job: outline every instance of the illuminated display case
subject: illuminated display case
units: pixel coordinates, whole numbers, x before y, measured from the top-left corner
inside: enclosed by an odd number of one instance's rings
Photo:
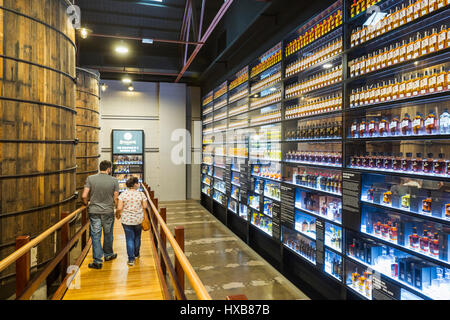
[[[305,22],[282,39],[274,39],[272,47],[256,54],[246,67],[241,67],[202,99],[203,140],[202,191],[214,198],[227,197],[224,208],[212,206],[204,196],[201,203],[275,267],[299,283],[307,282],[323,296],[332,299],[408,300],[433,299],[448,299],[450,280],[449,248],[450,220],[450,101],[449,97],[450,41],[448,34],[450,4],[444,1],[386,0],[373,1],[339,0]]]

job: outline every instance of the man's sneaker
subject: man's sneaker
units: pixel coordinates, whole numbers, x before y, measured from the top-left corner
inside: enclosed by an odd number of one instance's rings
[[[88,266],[89,268],[96,269],[100,269],[102,268],[102,264],[100,264],[93,262],[94,263],[90,263]]]
[[[104,259],[105,261],[109,261],[117,258],[117,253],[114,253],[114,254],[108,257],[105,257]]]
[[[130,266],[134,266],[135,263],[134,260],[133,261],[129,261],[126,263]]]
[[[134,257],[136,258],[136,259],[140,257],[140,255],[138,255]]]

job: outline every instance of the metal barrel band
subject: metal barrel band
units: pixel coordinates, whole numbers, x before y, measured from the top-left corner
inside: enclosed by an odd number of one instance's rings
[[[84,107],[80,107],[76,106],[77,109],[81,109],[89,111],[95,113],[100,114],[100,112],[89,108]]]
[[[76,110],[66,106],[54,104],[43,102],[30,100],[20,99],[9,97],[0,96],[0,100],[12,101],[14,102],[30,104],[44,106],[52,107],[65,110],[65,111],[69,111],[75,114],[77,113]]]
[[[77,167],[73,167],[61,170],[45,172],[31,173],[15,175],[8,175],[0,176],[0,180],[5,179],[25,178],[31,177],[42,176],[57,174],[71,172],[71,171],[75,171]]]

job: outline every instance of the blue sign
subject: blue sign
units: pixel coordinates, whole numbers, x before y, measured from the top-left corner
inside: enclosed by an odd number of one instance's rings
[[[143,131],[123,130],[113,130],[113,154],[143,154]]]

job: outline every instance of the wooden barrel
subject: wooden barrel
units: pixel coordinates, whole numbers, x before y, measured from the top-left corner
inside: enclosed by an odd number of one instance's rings
[[[81,194],[87,177],[98,172],[99,158],[99,133],[100,129],[99,124],[99,74],[94,71],[78,68],[77,69],[76,104],[77,115],[76,116],[76,135],[78,142],[76,149],[76,159],[77,163],[76,180],[76,188],[80,195],[79,201],[81,201]]]
[[[75,58],[76,52],[75,41],[75,31],[66,14],[68,4],[63,0],[0,0],[0,210],[0,260],[15,251],[15,240],[17,236],[30,235],[32,239],[60,220],[60,216],[63,211],[73,211],[75,207],[75,172],[76,168],[75,151]],[[59,247],[54,236],[48,238],[37,247],[37,252],[32,251],[32,263],[36,252],[37,265],[41,266],[51,259]],[[0,273],[0,288],[5,288],[9,280],[14,280],[15,264]]]

